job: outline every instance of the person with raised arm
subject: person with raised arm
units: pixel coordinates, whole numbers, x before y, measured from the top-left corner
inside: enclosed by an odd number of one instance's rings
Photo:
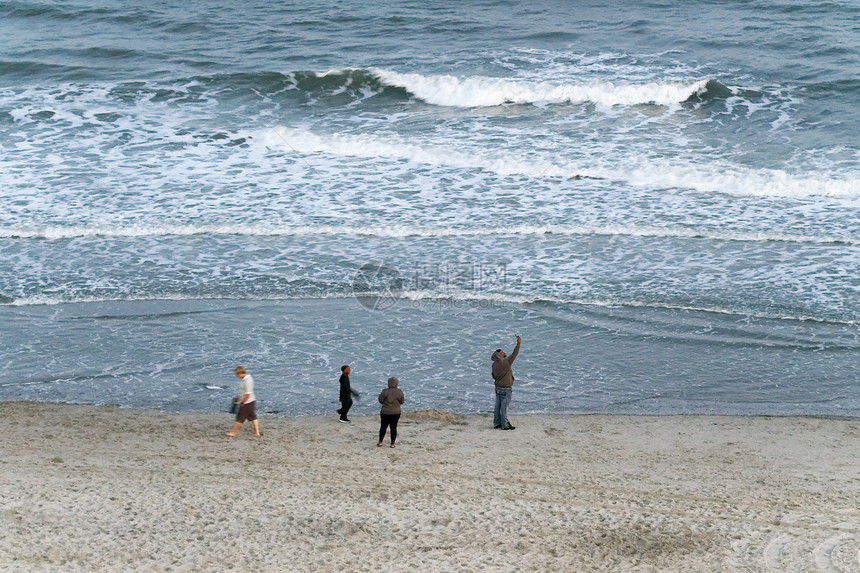
[[[494,429],[511,430],[515,429],[507,418],[507,409],[511,401],[514,378],[512,370],[512,365],[520,350],[521,338],[516,336],[516,346],[512,353],[508,356],[501,348],[496,350],[491,356],[492,366],[492,376],[494,380],[496,399],[494,409]]]

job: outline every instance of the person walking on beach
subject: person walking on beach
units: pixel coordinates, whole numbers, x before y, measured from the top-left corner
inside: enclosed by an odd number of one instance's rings
[[[250,420],[253,424],[255,438],[260,436],[258,420],[255,410],[255,406],[254,381],[251,375],[247,373],[244,367],[238,366],[235,370],[236,376],[241,379],[239,394],[235,399],[239,403],[239,407],[236,417],[236,421],[232,430],[226,433],[226,436],[235,437],[242,425],[246,420]]]
[[[341,367],[342,374],[339,380],[340,384],[339,400],[341,403],[341,408],[337,412],[340,416],[339,421],[343,423],[350,423],[347,414],[353,404],[353,396],[357,399],[360,397],[359,393],[351,388],[349,376],[352,370],[348,364]]]
[[[379,440],[377,446],[381,447],[388,427],[390,426],[391,432],[390,447],[394,449],[397,436],[397,426],[401,413],[401,406],[405,400],[404,393],[398,388],[399,380],[395,377],[388,378],[388,387],[379,394],[379,401],[382,405],[381,410],[381,424],[379,434]]]
[[[516,429],[510,423],[507,417],[507,409],[511,401],[514,378],[512,370],[512,365],[520,350],[521,338],[517,335],[515,348],[509,357],[502,349],[498,349],[491,355],[492,365],[492,376],[494,380],[496,399],[494,409],[494,429],[511,430]]]

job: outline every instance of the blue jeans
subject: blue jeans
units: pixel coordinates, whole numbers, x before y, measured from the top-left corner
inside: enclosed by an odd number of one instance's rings
[[[512,397],[512,388],[504,388],[496,386],[495,391],[496,397],[494,411],[494,426],[499,426],[506,427],[510,426],[507,416],[507,409]]]

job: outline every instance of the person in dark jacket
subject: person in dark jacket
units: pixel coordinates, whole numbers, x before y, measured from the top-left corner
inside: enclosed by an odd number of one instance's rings
[[[349,376],[352,370],[348,364],[341,367],[342,374],[339,380],[340,385],[339,400],[341,403],[341,408],[337,412],[340,416],[339,421],[343,423],[350,423],[347,414],[353,404],[352,397],[359,398],[359,394],[351,388]]]
[[[379,394],[379,401],[382,405],[381,410],[381,424],[379,434],[379,440],[377,446],[381,447],[388,427],[390,426],[391,430],[391,436],[390,447],[394,449],[397,436],[397,426],[401,413],[401,406],[405,400],[404,393],[398,388],[399,380],[395,377],[388,378],[388,387]]]
[[[512,370],[512,365],[520,349],[521,339],[518,335],[515,349],[509,357],[502,349],[498,349],[491,355],[492,365],[492,375],[494,380],[496,397],[494,409],[494,429],[511,430],[516,429],[510,423],[507,417],[507,409],[512,397],[512,387],[514,383],[514,378]]]

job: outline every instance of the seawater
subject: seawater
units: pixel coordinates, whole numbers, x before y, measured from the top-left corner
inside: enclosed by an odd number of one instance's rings
[[[370,394],[356,412],[375,413],[374,397],[390,374],[402,378],[410,407],[484,412],[490,407],[489,353],[524,336],[513,411],[858,415],[857,365],[860,354],[860,153],[857,146],[859,9],[855,2],[768,2],[532,3],[291,3],[3,2],[0,17],[0,399],[104,403],[185,411],[222,409],[234,390],[231,368],[241,361],[255,374],[264,410],[291,415],[331,412],[341,363],[354,364],[354,385]],[[368,262],[398,280],[360,283]]]

